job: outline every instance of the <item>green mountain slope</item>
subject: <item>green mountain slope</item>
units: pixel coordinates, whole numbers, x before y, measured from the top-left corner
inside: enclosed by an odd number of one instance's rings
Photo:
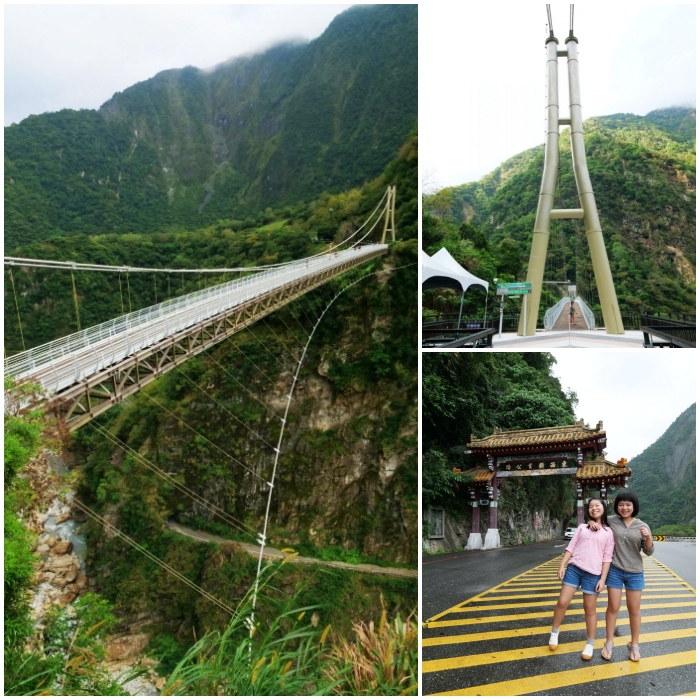
[[[658,110],[642,117],[626,113],[589,119],[584,125],[587,160],[620,306],[629,313],[644,310],[695,313],[695,109],[674,108]],[[542,174],[543,150],[540,146],[514,156],[480,181],[446,189],[426,199],[429,236],[423,240],[429,254],[446,244],[460,261],[468,263],[467,268],[481,278],[517,278],[525,276]],[[598,300],[582,221],[553,221],[545,279],[572,280],[593,306]],[[560,140],[560,168],[556,208],[579,208],[571,162],[569,132],[563,131]],[[465,222],[485,233],[489,246],[479,245],[478,237],[463,229],[460,236],[449,229]],[[557,299],[551,292],[543,294],[543,309]],[[436,226],[435,219],[443,222],[443,230]]]
[[[683,411],[658,440],[629,462],[629,466],[632,470],[632,478],[630,486],[637,495],[640,503],[640,515],[653,529],[663,525],[686,524],[695,521],[696,463],[696,403]]]
[[[98,110],[64,111],[30,117],[5,129],[5,245],[41,240],[53,233],[151,232],[159,229],[203,226],[227,217],[242,216],[273,206],[308,200],[324,191],[337,191],[361,184],[379,175],[415,126],[417,114],[417,5],[411,5],[356,6],[338,16],[320,38],[307,44],[283,44],[256,56],[234,60],[206,72],[192,67],[165,71],[114,96]]]

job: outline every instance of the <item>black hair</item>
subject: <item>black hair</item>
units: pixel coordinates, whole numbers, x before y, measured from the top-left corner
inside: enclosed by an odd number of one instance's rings
[[[618,505],[620,501],[625,501],[633,503],[633,510],[632,517],[636,517],[639,512],[639,503],[636,495],[632,491],[624,489],[618,492],[615,499],[614,505],[614,509],[615,513],[619,516]]]
[[[609,528],[607,517],[607,502],[603,499],[598,497],[594,497],[589,500],[586,508],[587,522],[590,522],[591,518],[589,508],[591,502],[595,500],[599,501],[603,507],[603,512],[601,516],[601,525],[606,528]],[[591,525],[588,525],[589,530]]]

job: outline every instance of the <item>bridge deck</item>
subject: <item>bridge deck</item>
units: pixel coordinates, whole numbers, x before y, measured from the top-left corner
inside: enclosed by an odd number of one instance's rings
[[[54,395],[89,378],[107,368],[119,365],[123,360],[147,348],[156,346],[164,340],[242,306],[275,290],[279,290],[297,282],[321,277],[325,280],[337,268],[337,275],[347,269],[386,252],[388,245],[367,245],[357,249],[350,249],[307,259],[179,297],[112,320],[82,331],[20,353],[5,360],[5,376],[11,376],[18,380],[30,378],[39,383],[48,395]]]

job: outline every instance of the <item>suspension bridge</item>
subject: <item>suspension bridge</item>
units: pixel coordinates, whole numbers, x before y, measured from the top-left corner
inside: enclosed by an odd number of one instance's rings
[[[388,252],[387,235],[395,240],[394,207],[395,188],[389,187],[377,207],[360,229],[328,251],[294,262],[257,268],[224,268],[195,271],[219,274],[227,272],[254,272],[242,278],[160,303],[116,318],[17,354],[5,359],[5,375],[20,383],[30,381],[38,386],[71,431],[75,430],[178,365],[334,278]],[[153,272],[153,268],[129,268],[6,257],[5,266],[13,266],[95,271]],[[385,222],[380,243],[366,243],[383,217]],[[383,203],[383,209],[372,227],[359,236]]]
[[[124,267],[11,257],[5,257],[6,268],[37,268],[91,272],[238,273],[239,278],[126,314],[5,358],[5,375],[19,384],[29,383],[39,387],[40,401],[49,402],[51,410],[73,432],[189,359],[262,320],[269,315],[320,291],[320,303],[310,303],[304,316],[312,327],[303,329],[305,338],[291,333],[302,352],[291,353],[295,364],[284,411],[274,412],[260,398],[253,396],[280,421],[276,440],[265,438],[219,403],[227,413],[270,449],[271,461],[267,473],[260,467],[253,469],[179,418],[178,422],[188,428],[255,479],[267,494],[260,532],[202,496],[152,462],[98,422],[94,424],[98,433],[143,466],[183,493],[192,502],[231,526],[258,540],[259,550],[253,607],[255,603],[267,541],[271,504],[285,429],[299,373],[316,330],[338,296],[376,272],[365,269],[368,263],[388,253],[388,241],[396,241],[395,210],[396,187],[389,186],[374,210],[357,230],[340,242],[316,254],[293,262],[264,266],[185,270]],[[76,498],[72,499],[84,513],[229,614],[231,608],[169,566]],[[329,296],[323,293],[323,285],[340,277],[346,281]],[[22,321],[12,278],[19,328],[22,333]],[[79,325],[79,308],[76,294],[76,319]],[[353,279],[345,273],[357,271]],[[264,349],[275,358],[272,348]]]

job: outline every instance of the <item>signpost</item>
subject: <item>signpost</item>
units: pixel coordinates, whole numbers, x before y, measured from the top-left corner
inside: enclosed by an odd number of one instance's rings
[[[523,296],[523,312],[526,319],[527,317],[527,295],[532,293],[532,282],[516,282],[514,283],[498,283],[497,286],[496,294],[501,296],[499,331],[499,339],[502,334],[503,308],[503,296]]]

